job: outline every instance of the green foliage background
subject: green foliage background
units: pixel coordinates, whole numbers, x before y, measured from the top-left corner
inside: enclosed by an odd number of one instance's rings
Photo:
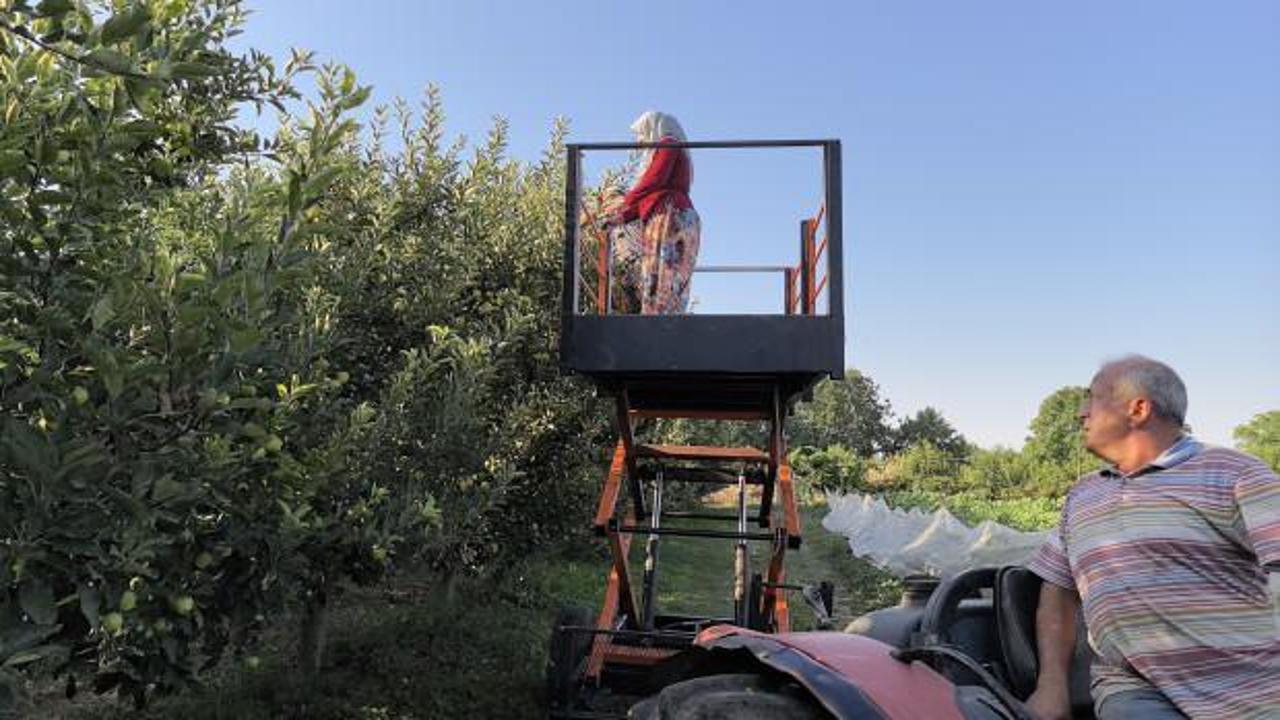
[[[563,180],[558,126],[542,162],[526,165],[506,157],[506,128],[500,121],[472,153],[443,138],[443,111],[433,90],[416,113],[403,104],[380,109],[364,131],[351,116],[369,94],[349,70],[297,54],[281,67],[262,55],[235,56],[224,45],[244,19],[235,0],[0,3],[0,215],[0,319],[0,667],[11,695],[24,668],[93,682],[95,691],[118,690],[142,705],[150,694],[180,687],[252,639],[274,613],[294,606],[310,619],[302,662],[319,664],[324,607],[349,583],[370,583],[398,565],[422,563],[449,589],[458,575],[482,575],[535,546],[581,534],[607,427],[589,392],[560,378],[554,360]],[[252,106],[279,112],[279,131],[264,139],[235,121]]]
[[[1234,436],[1240,449],[1255,455],[1270,465],[1273,470],[1280,473],[1280,409],[1257,414],[1248,422],[1235,429]]]

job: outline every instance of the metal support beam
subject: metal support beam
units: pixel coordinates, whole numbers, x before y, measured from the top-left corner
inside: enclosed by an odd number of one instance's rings
[[[776,632],[789,632],[789,607],[785,592],[780,589],[784,584],[785,578],[784,562],[788,544],[787,530],[779,527],[774,537],[773,549],[764,584],[762,614],[766,623]]]
[[[785,315],[794,315],[796,311],[796,268],[786,268],[784,284],[785,302]]]
[[[644,520],[647,516],[642,488],[636,464],[636,456],[637,448],[635,444],[630,412],[629,395],[628,391],[624,386],[616,396],[616,422],[620,440],[625,449],[625,460],[627,479],[634,513],[638,519]]]
[[[613,458],[604,485],[593,525],[597,534],[603,534],[607,524],[613,517],[616,510],[617,499],[620,491],[622,474],[625,465],[626,453],[623,445],[620,440],[615,447]]]
[[[749,579],[749,551],[746,540],[747,514],[747,486],[745,476],[740,474],[738,480],[737,526],[739,537],[735,550],[734,577],[733,589],[736,624],[744,627],[748,625],[750,612],[747,606],[747,595]]]
[[[652,534],[691,538],[769,541],[774,540],[774,534],[765,532],[743,532],[697,528],[684,528],[664,527],[655,529],[648,525],[626,524],[615,524],[616,532],[623,535],[636,534]]]
[[[653,630],[656,611],[656,591],[660,533],[663,510],[663,496],[664,488],[662,468],[659,467],[653,483],[653,492],[652,511],[650,519],[650,532],[647,539],[643,580],[642,619],[641,627],[647,630]]]
[[[800,271],[801,290],[800,295],[800,314],[805,315],[814,315],[813,289],[815,285],[814,230],[812,219],[801,220],[800,226],[801,230],[800,251],[801,260]]]

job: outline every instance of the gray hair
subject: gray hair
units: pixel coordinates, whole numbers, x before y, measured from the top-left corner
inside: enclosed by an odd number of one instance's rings
[[[1139,396],[1145,397],[1152,403],[1154,414],[1182,426],[1185,422],[1188,400],[1184,383],[1173,369],[1163,363],[1141,355],[1131,354],[1105,363],[1099,371],[1099,377],[1105,373],[1108,378],[1112,397],[1128,399]]]

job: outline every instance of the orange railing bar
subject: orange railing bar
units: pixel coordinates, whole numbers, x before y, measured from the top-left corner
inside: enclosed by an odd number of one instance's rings
[[[807,221],[801,261],[797,266],[788,269],[785,290],[785,313],[794,314],[798,308],[803,314],[813,314],[816,301],[828,282],[825,274],[806,295],[801,283],[796,280],[806,276],[802,271],[807,267],[810,271],[809,276],[811,283],[819,261],[828,246],[829,234],[824,234],[820,243],[814,247],[818,227],[825,216],[826,206],[824,201],[814,216]]]
[[[597,314],[608,314],[606,309],[608,287],[607,282],[607,275],[610,264],[608,254],[608,244],[607,239],[600,231],[594,215],[584,203],[581,210],[587,217],[588,225],[594,232],[598,247],[598,252],[594,262],[597,276],[596,297]]]
[[[827,277],[825,275],[818,284],[813,292],[811,299],[811,303],[816,303],[816,299],[821,293],[825,286],[827,281]]]

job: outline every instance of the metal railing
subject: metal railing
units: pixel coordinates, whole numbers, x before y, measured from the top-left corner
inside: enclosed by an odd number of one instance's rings
[[[820,279],[817,278],[819,262],[828,245],[829,233],[824,234],[821,243],[816,242],[817,232],[825,216],[826,205],[824,202],[814,216],[801,222],[800,261],[797,266],[786,269],[785,285],[786,289],[786,314],[793,315],[799,310],[800,314],[807,315],[816,314],[817,299],[826,285],[830,273],[824,273]]]
[[[827,315],[842,317],[841,255],[840,242],[840,173],[839,140],[749,140],[745,141],[708,141],[673,143],[596,143],[568,144],[566,211],[566,275],[564,309],[566,316],[582,312],[582,298],[592,298],[595,314],[613,314],[612,241],[599,219],[582,200],[582,156],[585,151],[606,150],[629,150],[662,147],[689,149],[786,148],[815,147],[823,149],[823,199],[814,215],[801,221],[800,259],[796,265],[704,265],[693,268],[694,273],[778,273],[782,275],[784,288],[783,307],[785,315],[816,315],[817,301],[827,291]],[[591,233],[594,247],[583,248],[579,234],[584,227]],[[820,229],[824,230],[820,242],[817,236]],[[826,267],[819,278],[821,264]],[[592,251],[584,256],[584,248]]]

